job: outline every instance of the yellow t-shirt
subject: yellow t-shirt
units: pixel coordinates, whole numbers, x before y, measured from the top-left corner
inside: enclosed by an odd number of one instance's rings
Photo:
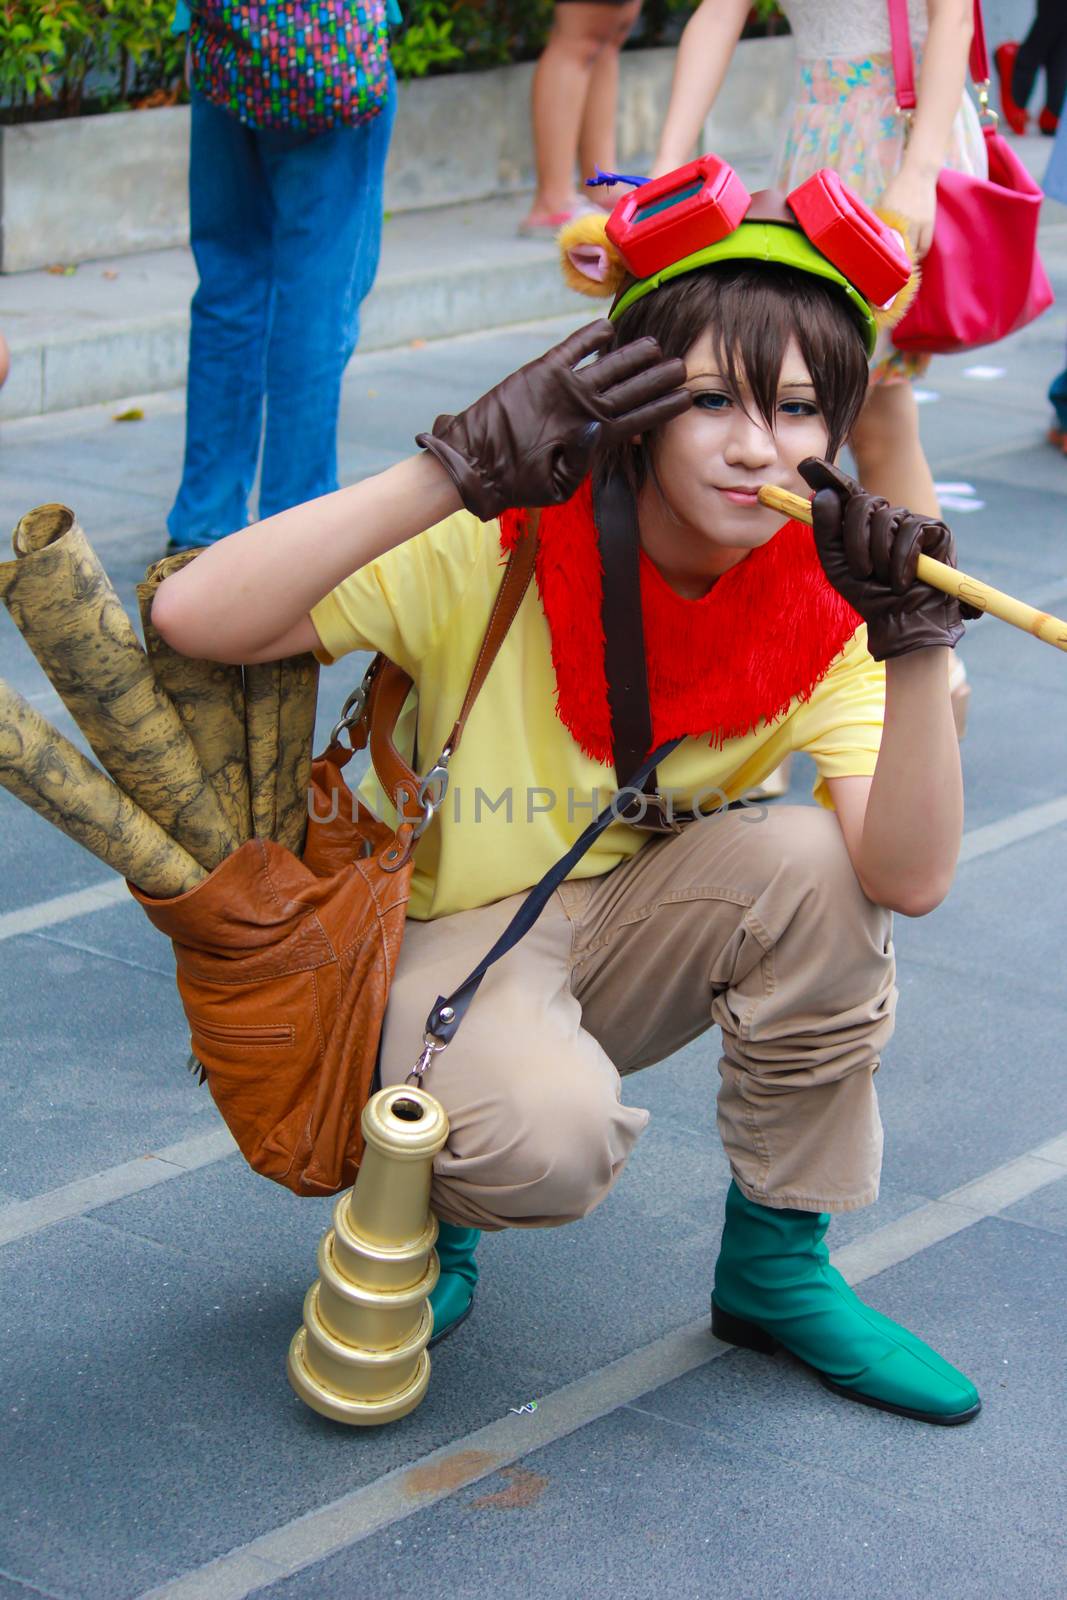
[[[558,860],[615,792],[615,770],[584,755],[556,713],[550,632],[532,582],[468,720],[459,749],[451,761],[448,794],[416,850],[409,914],[423,921],[485,904],[529,888]],[[427,770],[439,754],[459,711],[504,570],[498,528],[462,510],[361,569],[329,593],[310,613],[327,661],[355,649],[381,651],[411,675],[418,689],[417,704],[406,707],[397,735],[398,746],[411,752],[416,714],[420,770]],[[884,669],[870,659],[862,626],[839,655],[806,704],[794,699],[784,717],[718,749],[698,737],[685,740],[659,767],[659,784],[680,812],[697,804],[709,811],[745,795],[795,749],[812,755],[819,770],[814,794],[821,804],[830,805],[825,778],[873,773],[880,742],[884,708]],[[637,852],[651,835],[613,822],[571,873],[576,879],[604,874]],[[379,816],[395,816],[371,771],[359,791]]]

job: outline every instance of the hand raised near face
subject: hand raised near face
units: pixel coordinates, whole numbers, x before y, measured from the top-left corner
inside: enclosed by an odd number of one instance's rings
[[[857,482],[823,460],[808,457],[798,469],[815,494],[812,506],[814,542],[828,580],[867,622],[869,653],[878,661],[934,646],[954,647],[964,632],[963,621],[982,614],[917,579],[916,571],[920,553],[954,567],[956,563],[954,537],[944,522],[890,506],[883,498],[866,493]]]
[[[415,442],[430,451],[452,477],[467,508],[484,521],[511,507],[535,507],[561,503],[574,493],[591,468],[597,448],[654,428],[689,409],[693,395],[685,388],[686,370],[682,359],[664,360],[655,339],[642,338],[580,366],[591,354],[607,351],[616,336],[612,322],[602,319],[588,325],[508,377],[458,415],[438,416],[431,433],[420,433]]]

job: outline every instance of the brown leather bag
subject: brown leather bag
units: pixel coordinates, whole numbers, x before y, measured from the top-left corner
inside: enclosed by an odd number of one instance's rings
[[[155,926],[173,939],[178,982],[195,1053],[217,1106],[252,1168],[302,1195],[330,1195],[352,1184],[362,1155],[361,1113],[371,1091],[386,1003],[404,930],[415,842],[443,795],[418,779],[394,745],[395,726],[413,683],[400,668],[380,655],[347,705],[328,748],[312,767],[307,838],[302,860],[271,839],[248,840],[197,887],[173,899],[152,898],[129,886]],[[515,549],[508,564],[459,716],[435,770],[440,781],[462,735],[469,712],[529,584],[536,550],[536,527]],[[341,769],[369,741],[374,768],[400,819],[395,831],[376,818],[348,788]]]

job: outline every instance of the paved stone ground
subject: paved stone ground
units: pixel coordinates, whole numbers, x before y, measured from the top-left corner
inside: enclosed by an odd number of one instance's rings
[[[703,1328],[727,1174],[713,1129],[714,1048],[705,1040],[627,1085],[655,1117],[618,1190],[581,1227],[485,1239],[477,1314],[436,1356],[430,1394],[416,1414],[381,1432],[350,1432],[316,1419],[288,1391],[283,1363],[329,1209],[258,1181],[226,1147],[212,1104],[183,1071],[185,1040],[167,946],[124,899],[34,911],[42,903],[107,881],[97,862],[0,794],[1,1302],[0,1600],[43,1594],[74,1600],[222,1597],[505,1596],[721,1597],[725,1600],[840,1600],[870,1592],[901,1600],[1058,1600],[1065,1594],[1063,1308],[1067,1271],[1067,1113],[1062,1044],[1067,1005],[1059,956],[1067,936],[1067,665],[1058,653],[987,620],[963,644],[975,698],[965,752],[969,839],[953,896],[933,917],[899,924],[901,1022],[881,1074],[888,1149],[882,1201],[831,1230],[844,1264],[875,1304],[930,1338],[977,1379],[986,1409],[970,1428],[940,1431],[852,1406],[826,1393],[798,1364],[721,1350]],[[1067,609],[1067,462],[1046,445],[1044,389],[1063,361],[1065,318],[1061,310],[1003,346],[936,365],[922,417],[937,476],[971,506],[951,511],[966,568],[1063,614]],[[143,422],[113,422],[116,406],[10,425],[0,452],[0,521],[50,498],[73,504],[125,596],[159,549],[182,448],[181,395],[148,398]],[[342,424],[344,472],[350,480],[404,454],[417,425],[466,399],[564,331],[557,323],[358,358],[349,375]],[[0,619],[0,671],[70,734],[66,715],[4,614]],[[321,720],[333,717],[356,670],[346,661],[323,675]],[[1051,215],[1046,250],[1061,292],[1067,289],[1067,226]]]

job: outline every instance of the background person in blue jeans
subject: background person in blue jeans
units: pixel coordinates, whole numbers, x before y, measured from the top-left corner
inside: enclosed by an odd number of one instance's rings
[[[263,453],[258,512],[261,519],[338,488],[336,434],[342,375],[358,341],[360,305],[373,284],[380,255],[383,175],[396,104],[395,78],[390,67],[388,97],[378,114],[365,123],[319,131],[248,126],[192,88],[189,232],[200,281],[191,305],[185,453],[181,484],[168,520],[168,552],[208,544],[246,525],[262,436]],[[174,27],[189,26],[181,6]]]

